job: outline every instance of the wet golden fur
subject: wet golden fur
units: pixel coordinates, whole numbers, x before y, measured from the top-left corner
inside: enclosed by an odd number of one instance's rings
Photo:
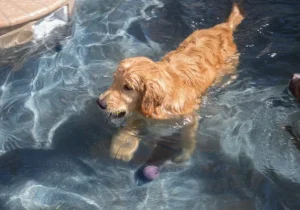
[[[190,123],[183,128],[182,135],[182,142],[183,152],[176,159],[176,161],[183,161],[189,159],[195,147],[195,135],[198,125],[198,119],[195,112],[199,107],[200,100],[202,95],[214,82],[219,76],[231,72],[235,69],[238,60],[237,49],[233,39],[233,33],[237,25],[239,25],[244,18],[238,6],[235,4],[227,21],[208,29],[197,30],[182,42],[176,50],[170,52],[161,59],[161,61],[155,62],[145,57],[138,57],[126,59],[122,61],[114,75],[114,81],[111,87],[103,94],[99,98],[99,100],[104,100],[107,105],[107,112],[116,115],[121,112],[126,112],[126,115],[133,113],[148,119],[157,120],[168,120],[176,118],[188,118]],[[128,161],[132,158],[134,153],[138,146],[140,140],[138,137],[139,124],[140,119],[136,117],[130,117],[125,127],[120,130],[113,139],[111,147],[111,156]]]

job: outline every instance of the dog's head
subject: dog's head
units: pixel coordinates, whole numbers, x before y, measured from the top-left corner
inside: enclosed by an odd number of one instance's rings
[[[300,101],[300,74],[293,74],[293,76],[289,83],[289,88],[290,92],[294,95],[295,98]]]
[[[160,76],[160,66],[156,63],[149,59],[144,57],[137,57],[123,60],[119,65],[114,75],[114,81],[110,88],[105,92],[99,96],[98,103],[101,109],[105,110],[111,117],[116,118],[125,117],[133,112],[137,112],[141,113],[147,117],[151,117],[156,112],[156,108],[162,104],[165,94],[165,84]]]

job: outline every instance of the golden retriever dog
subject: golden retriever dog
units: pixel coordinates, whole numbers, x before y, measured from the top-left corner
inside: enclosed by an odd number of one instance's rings
[[[183,119],[185,122],[181,134],[181,143],[182,150],[173,160],[179,162],[189,160],[196,146],[196,133],[198,126],[198,116],[196,112],[199,108],[201,97],[205,92],[216,80],[219,76],[230,73],[236,68],[238,61],[238,57],[237,48],[233,39],[233,34],[236,28],[242,21],[244,17],[238,5],[234,4],[230,15],[227,21],[208,29],[198,30],[194,32],[182,42],[176,50],[170,52],[159,61],[155,62],[145,57],[139,57],[129,58],[121,61],[114,75],[114,80],[112,85],[107,91],[100,95],[97,102],[101,109],[105,110],[112,118],[122,118],[126,117],[126,123],[112,139],[110,151],[112,157],[126,161],[130,161],[133,157],[139,145],[140,140],[139,133],[143,120],[150,121],[154,123],[163,121],[169,123],[174,120]]]

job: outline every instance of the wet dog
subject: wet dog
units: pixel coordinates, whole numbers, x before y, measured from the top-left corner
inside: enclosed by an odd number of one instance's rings
[[[110,88],[105,92],[99,96],[98,103],[99,107],[105,111],[111,118],[127,118],[126,125],[113,137],[111,145],[110,152],[112,157],[126,161],[131,160],[139,145],[140,140],[139,133],[140,129],[144,125],[143,121],[147,121],[153,124],[160,122],[169,123],[180,120],[184,121],[181,136],[181,143],[182,151],[173,160],[179,162],[189,160],[195,148],[196,140],[196,133],[198,126],[198,116],[196,112],[199,108],[201,97],[205,92],[220,76],[233,72],[238,64],[238,56],[236,44],[234,43],[233,34],[236,28],[243,20],[244,16],[237,4],[234,4],[230,15],[227,21],[208,29],[197,30],[184,40],[176,50],[170,52],[159,61],[155,62],[145,57],[141,57],[129,58],[122,61],[114,74],[114,81]]]
[[[289,81],[288,88],[291,93],[299,103],[300,99],[300,74],[293,74],[292,79]],[[294,144],[297,148],[299,151],[300,149],[300,139],[299,132],[296,131],[299,129],[295,129],[300,127],[296,126],[294,126],[298,124],[294,123],[296,124],[292,126],[283,126],[282,128],[290,134]]]
[[[300,101],[300,74],[293,74],[293,76],[289,83],[288,87],[293,96],[295,97],[297,101]]]

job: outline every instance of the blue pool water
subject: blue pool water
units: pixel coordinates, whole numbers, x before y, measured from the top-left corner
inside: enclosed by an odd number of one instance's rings
[[[195,29],[210,27],[225,20],[231,8],[232,0],[78,0],[72,36],[66,37],[61,52],[47,51],[36,56],[25,58],[20,71],[10,71],[12,67],[2,65],[0,75],[0,209],[32,210],[45,209],[82,209],[86,210],[103,209],[178,209],[213,210],[252,209],[275,210],[288,209],[295,210],[300,209],[300,152],[293,143],[289,134],[280,128],[284,125],[292,125],[296,130],[299,125],[300,107],[286,89],[292,73],[300,71],[300,2],[296,0],[244,0],[242,5],[248,15],[235,34],[235,39],[242,57],[238,69],[238,79],[224,88],[219,84],[209,89],[199,112],[201,116],[197,139],[197,148],[190,162],[176,165],[165,159],[171,151],[169,147],[158,146],[151,157],[151,137],[144,140],[133,161],[125,163],[111,159],[108,153],[111,137],[118,129],[108,122],[95,103],[96,97],[110,85],[112,73],[120,60],[126,57],[141,55],[157,59],[176,46]],[[143,164],[155,161],[161,168],[160,177],[151,183],[142,182],[136,173]],[[176,142],[177,135],[160,139],[162,143]]]

